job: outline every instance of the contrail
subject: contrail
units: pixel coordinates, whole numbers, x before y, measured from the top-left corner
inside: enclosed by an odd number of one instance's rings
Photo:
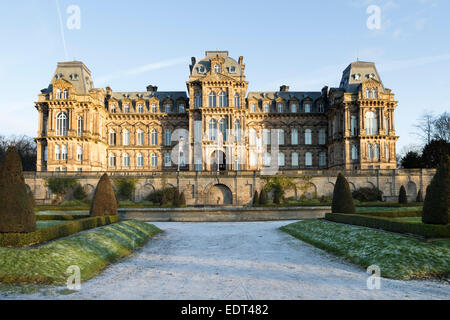
[[[65,56],[67,61],[69,60],[67,47],[66,44],[64,30],[63,24],[61,11],[60,9],[59,0],[55,0],[59,17],[60,27],[60,28],[62,39],[63,44],[64,48]]]
[[[100,77],[97,79],[97,83],[104,84],[109,81],[120,78],[126,76],[133,76],[144,73],[150,71],[164,68],[179,64],[184,63],[190,59],[187,57],[184,57],[175,59],[162,61],[145,65],[131,69],[130,70],[117,72],[104,77]]]

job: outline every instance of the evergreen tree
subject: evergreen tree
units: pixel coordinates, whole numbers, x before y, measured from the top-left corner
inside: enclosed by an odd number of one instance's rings
[[[423,209],[422,220],[424,224],[438,224],[445,225],[449,223],[450,191],[450,157],[447,157],[446,161],[440,164],[434,177],[430,185],[428,186]]]
[[[400,204],[406,204],[408,203],[406,191],[405,187],[402,185],[400,189],[399,196],[399,200],[398,200]]]
[[[117,201],[111,180],[106,173],[101,177],[101,178],[96,188],[93,199],[91,204],[90,213],[91,217],[92,216],[117,215],[118,206]]]
[[[336,181],[333,194],[332,209],[332,213],[353,214],[355,213],[355,208],[352,196],[348,182],[344,176],[340,172]]]
[[[264,189],[263,188],[260,194],[259,200],[259,204],[263,206],[267,204],[268,200],[268,196],[266,190]]]
[[[416,199],[417,204],[418,203],[420,203],[424,202],[422,191],[421,188],[418,192]]]
[[[257,191],[256,190],[253,197],[253,200],[252,205],[255,206],[253,207],[258,206],[259,202],[259,196]]]

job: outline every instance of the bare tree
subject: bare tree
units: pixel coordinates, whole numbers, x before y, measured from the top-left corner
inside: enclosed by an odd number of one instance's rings
[[[23,136],[11,136],[7,138],[0,136],[0,161],[2,160],[9,146],[15,146],[18,151],[22,161],[24,171],[36,171],[36,154],[37,154],[35,141],[31,137]]]
[[[433,138],[437,140],[444,140],[450,143],[450,113],[445,112],[442,114],[434,120],[433,125],[434,128],[433,133]]]
[[[433,137],[434,125],[435,118],[432,112],[426,111],[428,112],[423,113],[421,117],[417,119],[418,123],[413,127],[417,129],[418,129],[414,134],[420,137],[423,141],[426,144],[430,143]]]

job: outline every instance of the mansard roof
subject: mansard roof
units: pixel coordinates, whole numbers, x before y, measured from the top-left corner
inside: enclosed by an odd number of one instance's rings
[[[164,91],[150,92],[144,91],[146,92],[113,92],[111,97],[119,101],[123,99],[127,98],[131,100],[146,99],[155,98],[161,101],[168,98],[174,100],[183,99],[187,100],[188,98],[186,92],[182,91]]]
[[[279,92],[249,92],[248,95],[248,99],[256,99],[258,100],[267,98],[273,100],[280,98],[284,99],[284,100],[288,101],[295,98],[300,101],[305,100],[303,99],[309,98],[313,100],[314,101],[322,97],[322,93],[320,92],[283,92],[277,91]]]
[[[383,84],[376,67],[375,63],[371,62],[357,61],[352,63],[344,70],[339,88],[344,89],[346,92],[355,93],[359,90],[361,83],[368,79],[374,79],[380,82],[383,88]]]

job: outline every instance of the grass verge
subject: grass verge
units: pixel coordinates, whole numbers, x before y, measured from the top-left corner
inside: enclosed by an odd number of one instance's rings
[[[444,277],[450,276],[450,240],[445,240],[428,243],[419,239],[356,226],[340,224],[323,220],[308,220],[295,223],[281,228],[281,230],[301,240],[333,254],[340,256],[357,265],[366,268],[372,265],[379,265],[382,277],[405,280]]]
[[[80,266],[82,281],[86,281],[98,275],[106,266],[131,253],[142,246],[151,237],[161,232],[157,227],[141,222],[131,220],[121,222],[104,227],[51,242],[34,249],[14,249],[0,248],[0,283],[15,284],[27,283],[44,284],[65,284],[69,275],[65,273],[70,266]]]

